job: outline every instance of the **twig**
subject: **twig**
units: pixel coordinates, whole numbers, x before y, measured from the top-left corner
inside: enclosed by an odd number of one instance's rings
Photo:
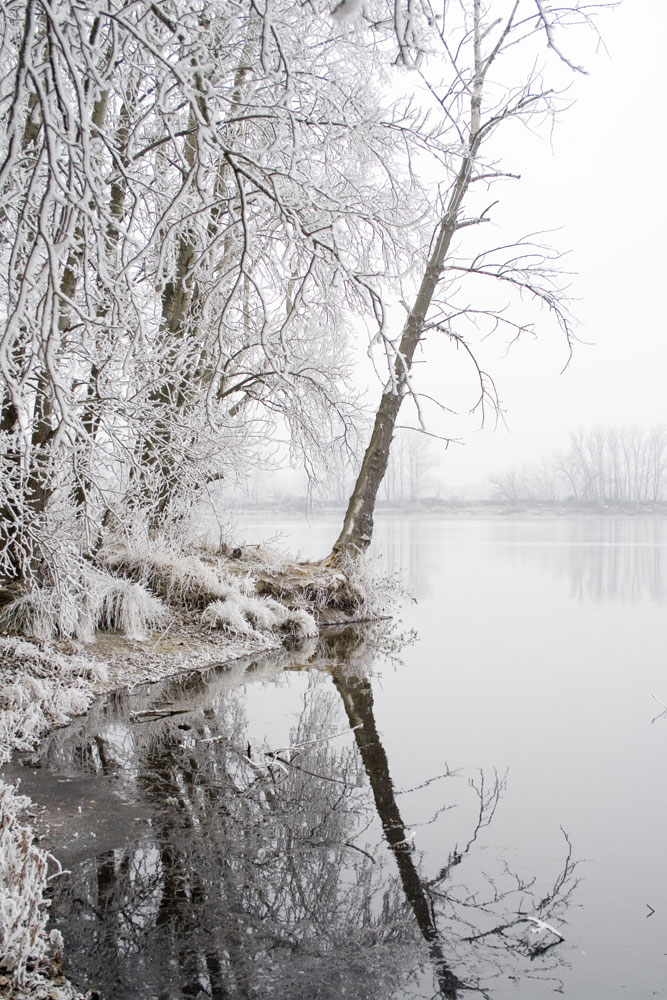
[[[363,722],[354,727],[323,737],[288,746],[280,747],[272,751],[265,751],[264,755],[272,758],[286,751],[291,751],[300,750],[312,745],[319,744],[344,735],[357,729],[362,728]]]
[[[663,711],[659,713],[651,719],[651,724],[655,722],[658,719],[664,717],[667,713],[667,705],[653,694],[650,696],[659,703],[663,707]]]

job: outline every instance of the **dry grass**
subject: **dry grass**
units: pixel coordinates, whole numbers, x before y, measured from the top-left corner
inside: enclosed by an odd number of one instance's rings
[[[255,582],[257,591],[296,608],[307,608],[318,617],[325,612],[339,612],[342,618],[364,618],[368,616],[368,599],[366,590],[360,586],[352,572],[336,568],[330,568],[318,563],[286,563],[282,568],[271,571],[259,571]]]
[[[103,562],[114,574],[124,576],[145,586],[169,604],[187,610],[202,610],[214,600],[224,600],[237,590],[237,586],[229,580],[225,580],[210,566],[196,558],[158,550],[151,553],[139,551],[135,553],[124,549],[103,554]]]

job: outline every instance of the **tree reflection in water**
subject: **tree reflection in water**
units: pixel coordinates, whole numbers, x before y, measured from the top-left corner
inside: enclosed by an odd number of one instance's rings
[[[376,727],[371,683],[365,672],[375,646],[366,631],[346,629],[308,655],[298,654],[274,668],[311,669],[304,704],[286,747],[269,751],[252,746],[243,689],[196,677],[185,687],[164,687],[161,703],[128,719],[118,703],[111,718],[57,733],[44,749],[48,760],[107,771],[111,766],[131,777],[118,787],[149,809],[144,834],[132,844],[107,851],[54,882],[52,917],[65,936],[70,975],[82,986],[98,988],[107,1000],[178,1000],[182,998],[271,998],[314,1000],[424,996],[456,997],[472,989],[486,995],[495,976],[548,975],[558,959],[557,938],[544,926],[565,904],[575,883],[569,858],[552,889],[541,892],[500,865],[492,880],[467,888],[455,877],[469,864],[478,835],[492,819],[504,783],[477,784],[478,818],[464,847],[453,845],[431,878],[422,874],[424,859],[412,847],[391,781],[388,760]],[[452,784],[433,782],[438,810]],[[178,704],[179,714],[159,706]]]

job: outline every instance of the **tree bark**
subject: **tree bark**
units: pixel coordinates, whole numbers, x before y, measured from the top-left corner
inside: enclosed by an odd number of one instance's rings
[[[485,130],[481,122],[482,100],[485,77],[511,27],[517,7],[510,14],[500,40],[485,59],[482,54],[483,33],[481,0],[473,0],[473,71],[469,86],[470,100],[468,140],[460,167],[432,242],[432,249],[412,308],[404,325],[390,383],[384,390],[377,412],[373,430],[347,510],[341,532],[326,562],[334,565],[362,556],[368,548],[372,539],[374,510],[378,491],[388,465],[391,443],[400,407],[410,389],[409,378],[416,349],[425,333],[427,315],[440,279],[453,237],[459,227],[459,212],[472,180],[473,169]]]
[[[424,334],[427,314],[434,296],[453,237],[458,227],[458,213],[470,183],[474,158],[479,146],[479,132],[471,140],[467,154],[461,166],[445,212],[439,225],[436,238],[413,306],[404,326],[394,366],[392,382],[383,392],[378,408],[372,434],[347,509],[341,532],[333,547],[329,560],[334,563],[363,555],[372,540],[374,512],[378,491],[388,465],[391,444],[400,407],[409,389],[409,377],[416,349]]]

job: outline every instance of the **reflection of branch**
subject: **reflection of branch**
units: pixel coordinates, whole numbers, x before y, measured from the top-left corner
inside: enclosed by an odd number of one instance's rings
[[[489,825],[493,818],[501,795],[506,785],[506,776],[499,778],[497,773],[494,769],[494,782],[490,791],[486,791],[486,781],[484,772],[480,771],[479,785],[475,783],[474,779],[469,779],[469,786],[474,789],[478,797],[479,807],[477,820],[474,830],[465,847],[460,851],[456,846],[451,853],[447,863],[428,884],[430,888],[434,888],[447,879],[453,867],[459,864],[469,852],[476,841],[480,831]]]
[[[377,863],[375,859],[369,852],[348,840],[349,841],[345,841],[345,846],[350,848],[359,852],[365,856],[374,864]]]
[[[281,757],[274,757],[279,763],[295,769],[306,775],[325,781],[339,783],[347,787],[350,785],[346,780],[334,777],[330,775],[326,775],[309,770],[297,764],[292,760],[286,760]]]
[[[526,941],[526,950],[533,957],[543,954],[565,940],[564,935],[550,924],[532,916],[518,916],[514,920],[462,939],[468,942],[475,942],[494,935],[504,936],[505,932],[521,924],[529,923],[533,925],[531,933],[535,935],[545,933],[552,935],[555,940],[547,941],[537,941],[532,944]]]
[[[351,729],[345,729],[347,730],[295,744],[278,748],[272,751],[265,752],[265,756],[270,757],[285,753],[287,751],[299,751],[310,746],[326,742],[338,737],[347,735]],[[351,727],[354,729],[359,727]]]
[[[658,719],[667,716],[667,705],[654,695],[652,693],[651,697],[659,703],[662,706],[663,710],[651,719],[651,723],[655,722]]]
[[[409,794],[427,787],[433,783],[449,777],[457,777],[460,773],[460,768],[452,771],[446,763],[445,766],[446,770],[440,774],[430,778],[423,782],[410,788],[398,790],[395,791],[395,796]]]
[[[572,859],[572,848],[567,832],[561,828],[567,845],[566,857],[562,867],[548,893],[536,903],[534,915],[522,912],[520,905],[518,914],[511,919],[493,926],[483,931],[475,932],[462,939],[470,944],[494,936],[502,938],[507,942],[509,948],[513,948],[533,959],[547,953],[565,940],[564,934],[543,918],[546,914],[566,903],[580,881],[572,877],[577,864]],[[530,924],[530,937],[514,938],[507,933],[520,926]],[[506,893],[496,894],[496,899],[519,891],[523,894],[532,884],[526,885],[516,875],[517,886]]]
[[[252,746],[248,744],[247,753],[242,757],[259,778],[269,776],[275,785],[276,781],[273,766],[277,765],[282,774],[287,775],[290,767],[306,775],[322,780],[341,784],[346,787],[350,786],[346,780],[312,771],[294,762],[305,749],[327,743],[334,739],[348,734],[350,729],[344,731],[313,739],[296,743],[270,751],[263,751],[263,755],[268,762],[261,764],[252,759]],[[208,740],[201,740],[198,742],[211,742],[215,737]]]

